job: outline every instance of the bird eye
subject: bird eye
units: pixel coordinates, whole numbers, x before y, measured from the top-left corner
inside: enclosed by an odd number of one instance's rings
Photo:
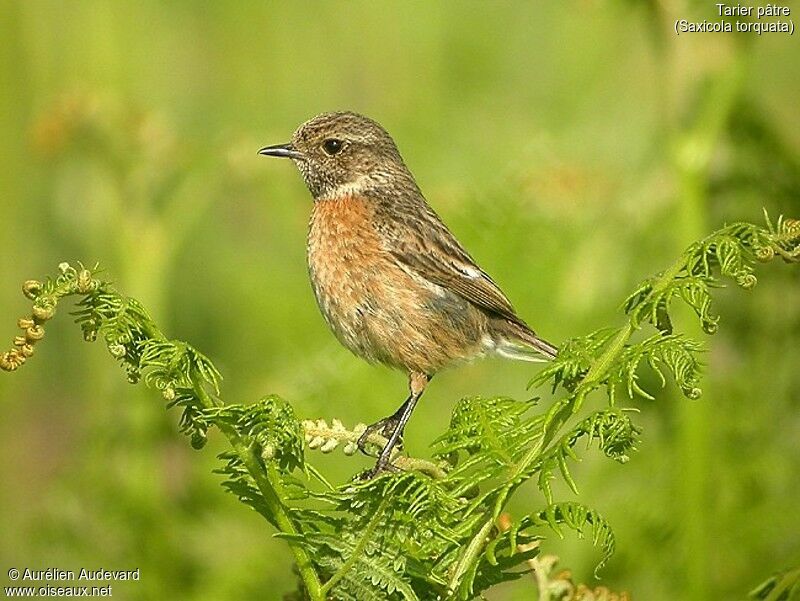
[[[322,145],[323,149],[329,156],[333,156],[339,153],[342,149],[344,144],[343,144],[342,140],[331,138],[323,141]]]

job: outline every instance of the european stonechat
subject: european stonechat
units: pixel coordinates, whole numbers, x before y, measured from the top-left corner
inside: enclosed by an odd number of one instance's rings
[[[390,135],[375,121],[353,112],[332,112],[317,116],[298,127],[290,143],[263,147],[259,154],[292,159],[301,173],[314,201],[308,236],[307,253],[310,280],[320,311],[340,343],[360,357],[408,372],[410,395],[394,414],[368,427],[358,442],[362,452],[369,433],[379,430],[388,440],[370,476],[389,468],[391,455],[416,404],[433,375],[440,369],[490,353],[521,360],[538,361],[556,358],[557,348],[537,336],[515,311],[505,294],[460,244],[425,199]]]

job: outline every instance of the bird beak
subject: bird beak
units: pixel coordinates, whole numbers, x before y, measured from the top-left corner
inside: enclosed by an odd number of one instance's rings
[[[262,155],[295,159],[303,159],[304,155],[299,151],[295,149],[291,143],[284,144],[281,144],[269,146],[259,149],[258,153]]]

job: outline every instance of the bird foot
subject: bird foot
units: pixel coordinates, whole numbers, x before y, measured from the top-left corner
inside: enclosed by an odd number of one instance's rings
[[[369,481],[385,473],[395,473],[401,471],[401,470],[387,461],[383,462],[380,458],[373,468],[366,470],[358,475],[358,480],[363,481]]]
[[[382,436],[388,440],[398,426],[400,421],[397,415],[393,415],[382,419],[375,423],[368,426],[360,436],[357,442],[357,446],[362,453],[366,455],[370,455],[366,449],[368,438],[374,433],[379,432]],[[400,436],[394,448],[402,448],[402,436]]]

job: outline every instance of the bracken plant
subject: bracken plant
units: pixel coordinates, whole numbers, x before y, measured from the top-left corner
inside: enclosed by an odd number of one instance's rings
[[[568,529],[588,538],[603,551],[598,570],[613,554],[616,544],[611,527],[598,511],[575,501],[555,501],[550,483],[559,477],[577,494],[569,464],[591,446],[615,461],[626,462],[638,443],[640,432],[629,404],[638,397],[653,398],[639,377],[649,368],[665,384],[669,376],[691,400],[700,397],[701,343],[675,330],[669,315],[676,301],[690,306],[707,334],[715,333],[719,319],[711,310],[711,293],[726,277],[748,291],[756,284],[755,266],[778,257],[789,263],[800,263],[800,220],[767,220],[764,226],[736,222],[691,245],[671,267],[641,283],[624,302],[625,324],[566,340],[557,359],[536,374],[530,385],[552,387],[556,399],[548,406],[506,398],[465,398],[456,403],[448,429],[432,444],[432,459],[421,459],[396,452],[392,463],[399,469],[370,480],[354,479],[334,486],[308,461],[308,450],[353,454],[364,424],[349,429],[336,419],[299,420],[289,402],[271,395],[249,405],[223,403],[220,391],[220,375],[209,359],[185,342],[166,338],[137,301],[120,293],[94,269],[62,263],[56,278],[25,282],[23,292],[33,303],[31,316],[20,319],[13,349],[0,355],[1,369],[14,372],[32,356],[62,298],[78,296],[76,320],[88,342],[101,338],[133,384],[140,381],[160,392],[169,407],[181,408],[180,427],[198,450],[205,445],[210,428],[217,428],[228,440],[231,448],[220,455],[223,487],[266,519],[292,551],[300,582],[291,599],[358,601],[401,599],[406,601],[479,599],[490,587],[534,571],[542,599],[624,599],[628,596],[571,584],[568,578],[548,577],[555,559],[540,554],[545,533]],[[505,509],[511,497],[530,479],[534,479],[543,496],[529,513],[511,518]],[[797,585],[800,570],[792,580],[776,576],[752,593],[756,598],[776,598]],[[375,452],[386,442],[375,433],[367,442]]]

